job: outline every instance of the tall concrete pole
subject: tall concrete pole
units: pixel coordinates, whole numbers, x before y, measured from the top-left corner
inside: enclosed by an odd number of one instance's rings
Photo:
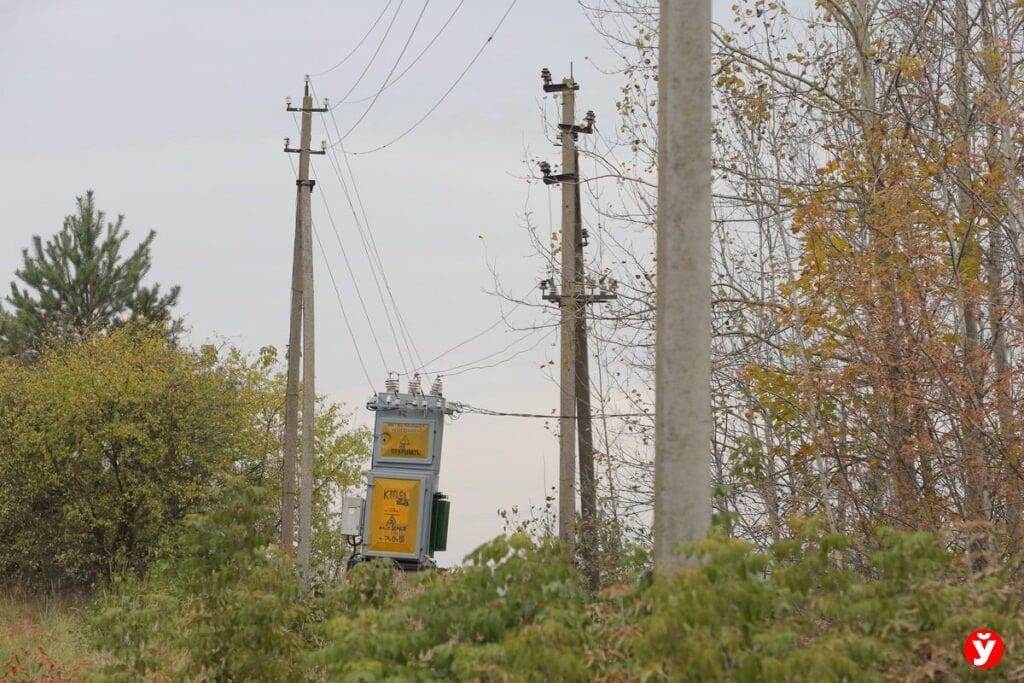
[[[302,320],[303,324],[302,335],[303,349],[302,364],[302,455],[300,471],[299,532],[298,560],[304,576],[309,577],[311,551],[314,426],[315,416],[315,349],[314,304],[311,207],[310,202],[312,185],[308,181],[299,186],[299,210],[302,232],[302,269],[303,277]],[[303,100],[300,151],[300,177],[308,177],[309,151],[311,134],[312,98],[308,93],[308,86]]]
[[[281,526],[280,546],[283,552],[291,554],[294,549],[294,521],[296,506],[295,496],[297,449],[298,392],[301,352],[300,353],[302,306],[302,232],[300,219],[298,195],[296,200],[296,219],[293,256],[290,321],[287,357],[284,440],[282,471]],[[297,186],[297,195],[301,194],[301,186]]]
[[[303,428],[301,474],[299,497],[299,536],[298,559],[305,577],[309,578],[312,526],[313,459],[315,415],[314,295],[312,265],[312,228],[310,198],[315,181],[309,178],[310,155],[326,152],[310,150],[312,113],[327,111],[326,107],[314,109],[307,76],[302,106],[297,109],[288,104],[288,111],[301,111],[300,144],[298,149],[289,148],[287,138],[285,151],[300,154],[296,193],[296,232],[293,259],[292,291],[286,393],[284,451],[282,495],[282,548],[289,553],[293,547],[295,498],[294,490],[297,440],[299,367],[302,359],[302,424]],[[300,336],[303,349],[299,350]]]
[[[656,569],[671,572],[683,564],[678,544],[700,540],[710,524],[710,452],[711,428],[710,377],[710,273],[711,191],[710,0],[660,0],[659,50],[658,139],[659,184],[657,230],[656,372],[654,554]]]
[[[578,431],[579,439],[582,549],[581,553],[590,583],[596,588],[599,578],[596,561],[597,539],[596,486],[593,463],[593,445],[590,414],[590,394],[585,307],[590,303],[612,299],[615,295],[604,291],[597,295],[587,295],[583,262],[583,231],[581,219],[577,140],[578,133],[593,133],[595,118],[593,111],[586,112],[585,125],[575,124],[575,93],[579,86],[570,78],[553,85],[549,69],[544,68],[541,73],[545,92],[563,94],[562,120],[559,126],[562,148],[562,173],[552,174],[548,162],[540,163],[544,184],[562,184],[561,293],[551,280],[543,280],[544,299],[558,303],[561,311],[560,440],[559,536],[574,552],[576,543],[574,460],[574,436]]]
[[[563,184],[563,188],[572,185],[575,205],[574,216],[574,279],[578,304],[575,308],[575,361],[574,366],[577,418],[580,501],[580,556],[583,572],[589,586],[596,590],[600,582],[600,570],[597,563],[598,537],[597,500],[592,427],[587,314],[587,298],[583,252],[583,230],[579,178],[574,182]],[[574,170],[578,174],[578,151],[574,150]]]
[[[561,256],[561,337],[559,448],[559,538],[568,546],[570,559],[575,557],[576,536],[576,496],[575,473],[576,409],[575,380],[577,297],[575,260],[576,202],[575,195],[578,190],[578,181],[572,179],[562,185]],[[561,134],[562,154],[562,174],[573,177],[576,173],[576,140],[572,128],[575,122],[575,83],[570,79],[564,79]]]
[[[296,150],[290,150],[286,144],[286,151],[298,151],[300,156],[298,176],[296,182],[296,210],[291,287],[290,318],[287,363],[283,461],[282,465],[281,538],[281,551],[291,554],[294,550],[294,521],[296,509],[295,490],[296,481],[298,414],[298,391],[300,379],[302,308],[304,274],[303,265],[304,250],[303,243],[304,237],[302,199],[305,187],[308,183],[309,165],[308,142],[311,136],[310,130],[311,118],[303,115],[300,139],[306,141]]]

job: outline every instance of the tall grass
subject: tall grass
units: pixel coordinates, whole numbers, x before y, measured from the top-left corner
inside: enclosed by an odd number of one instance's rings
[[[90,651],[84,636],[85,622],[91,605],[90,600],[82,595],[50,592],[35,593],[19,585],[0,586],[0,681],[78,681],[83,679],[87,671],[100,663],[100,658]]]

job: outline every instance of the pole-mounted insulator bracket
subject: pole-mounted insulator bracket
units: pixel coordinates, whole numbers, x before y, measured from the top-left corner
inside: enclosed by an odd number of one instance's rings
[[[286,111],[293,112],[309,112],[324,113],[329,111],[329,108],[325,107],[319,108],[308,108],[296,107],[289,105],[286,106]]]
[[[544,92],[562,92],[570,90],[578,90],[580,86],[571,79],[566,79],[561,83],[556,84],[552,82],[551,74],[549,69],[543,67],[541,74]]]
[[[296,185],[300,187],[308,187],[311,189],[316,185],[316,181],[312,179],[296,179]]]
[[[310,154],[317,155],[322,155],[326,154],[326,149],[316,150],[309,149],[305,151]],[[285,152],[290,153],[301,153],[303,150],[297,148],[293,148],[286,146],[284,149]]]
[[[577,296],[586,304],[601,303],[617,299],[617,294],[606,291],[601,291],[600,293],[582,294]]]
[[[558,129],[562,132],[582,133],[589,134],[593,133],[596,120],[596,116],[592,110],[588,110],[584,119],[584,125],[576,124],[570,124],[558,123]]]
[[[563,306],[573,301],[578,304],[584,306],[597,303],[601,303],[617,299],[617,294],[602,287],[598,293],[592,290],[589,294],[581,290],[574,295],[565,295],[560,292],[553,278],[549,278],[540,281],[540,288],[542,292],[542,299]]]
[[[577,181],[578,177],[576,173],[551,174],[551,165],[547,162],[543,161],[538,164],[542,174],[542,181],[548,185],[559,183],[565,181]]]
[[[593,133],[593,125],[565,124],[559,123],[558,128],[560,132],[584,133],[587,134]]]

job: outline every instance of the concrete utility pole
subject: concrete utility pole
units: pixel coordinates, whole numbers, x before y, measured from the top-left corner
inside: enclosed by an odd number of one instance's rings
[[[543,181],[547,184],[562,183],[561,293],[551,280],[541,283],[545,299],[559,304],[561,308],[562,340],[560,427],[560,457],[559,536],[573,548],[575,540],[574,431],[578,432],[582,546],[580,552],[588,579],[595,587],[600,579],[596,561],[597,538],[596,480],[594,472],[586,314],[586,304],[615,298],[611,293],[587,294],[583,260],[586,232],[582,227],[576,141],[579,133],[592,133],[595,119],[592,111],[587,112],[584,125],[575,124],[575,92],[579,86],[571,79],[564,79],[562,84],[552,84],[549,69],[542,69],[544,91],[563,93],[563,116],[559,127],[563,150],[562,174],[552,174],[549,163],[541,162]],[[572,518],[566,519],[561,510],[573,510]]]
[[[575,428],[576,405],[574,372],[576,336],[575,324],[577,307],[575,276],[575,250],[576,202],[574,195],[577,189],[575,138],[572,129],[575,117],[575,91],[578,86],[570,79],[563,79],[562,84],[552,84],[550,72],[543,68],[544,91],[562,93],[562,122],[559,127],[562,147],[562,172],[557,179],[569,181],[562,188],[561,249],[561,296],[556,299],[561,307],[560,361],[559,448],[559,537],[568,547],[570,559],[574,558],[576,545]],[[550,168],[542,166],[546,179],[551,179]],[[557,290],[548,296],[557,296]]]
[[[545,92],[560,92],[562,96],[562,124],[559,128],[562,142],[562,177],[569,182],[562,187],[562,290],[559,302],[561,306],[561,363],[559,376],[558,427],[558,538],[569,548],[569,557],[575,557],[575,385],[573,376],[575,353],[575,314],[576,310],[574,264],[575,201],[573,197],[573,188],[577,187],[577,171],[575,167],[575,140],[571,130],[575,115],[575,92],[577,85],[567,78],[558,84],[551,84],[551,74],[546,68],[543,73]]]
[[[297,448],[298,392],[300,365],[300,355],[302,307],[302,265],[303,245],[298,197],[296,203],[296,219],[293,254],[289,338],[287,350],[286,400],[285,407],[284,446],[282,469],[281,534],[280,545],[283,552],[290,554],[294,548],[294,519],[296,506],[295,495]],[[289,141],[286,137],[285,142],[286,150]]]
[[[289,148],[289,139],[285,138],[285,152],[299,153],[299,169],[296,184],[296,214],[286,396],[282,502],[282,550],[290,553],[293,547],[295,496],[294,491],[297,442],[299,363],[301,354],[302,366],[303,399],[302,404],[303,444],[299,513],[300,532],[298,558],[305,576],[309,577],[312,525],[313,452],[315,411],[314,326],[314,298],[312,266],[312,228],[310,198],[315,181],[309,178],[310,154],[324,154],[326,149],[310,150],[312,112],[325,112],[326,108],[314,108],[307,75],[301,108],[292,107],[288,98],[287,111],[301,111],[300,145],[298,149]],[[300,355],[299,346],[300,336],[303,348]]]
[[[711,97],[710,92],[710,0],[661,0],[659,34],[658,155],[659,181],[657,229],[656,376],[654,559],[657,570],[672,572],[682,565],[683,557],[676,551],[679,544],[697,541],[705,535],[710,522],[710,452],[711,430],[710,374]]]
[[[575,356],[574,371],[578,429],[580,504],[580,536],[583,571],[590,586],[595,589],[600,583],[600,570],[597,563],[598,537],[597,499],[593,441],[589,368],[589,352],[586,304],[611,299],[616,295],[603,292],[599,294],[588,294],[584,269],[583,248],[586,244],[586,232],[582,225],[582,217],[579,184],[575,183],[574,277],[578,303],[575,323]],[[590,132],[593,127],[593,112],[588,112],[586,128],[574,127],[584,132]],[[573,150],[576,155],[575,164],[578,173],[578,151]]]

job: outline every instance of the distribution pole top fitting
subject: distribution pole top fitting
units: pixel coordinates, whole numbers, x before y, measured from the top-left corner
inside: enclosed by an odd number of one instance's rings
[[[559,290],[553,278],[549,278],[540,281],[539,285],[542,292],[542,299],[563,306],[569,301],[574,300],[580,304],[586,305],[611,301],[618,298],[614,290],[615,286],[614,282],[610,289],[605,288],[602,282],[598,289],[591,286],[587,287],[573,295],[564,295]]]
[[[543,90],[546,92],[563,92],[569,90],[576,90],[580,87],[570,78],[565,80],[561,83],[557,84],[552,83],[551,71],[547,68],[543,68],[541,72],[541,76],[543,83]]]
[[[315,150],[309,149],[305,151],[310,154],[321,155],[325,155],[328,147],[326,140],[321,140],[321,150]],[[301,153],[303,150],[290,147],[290,137],[284,137],[284,151],[290,153]]]
[[[548,185],[554,184],[568,180],[574,181],[577,179],[577,175],[573,173],[552,174],[550,164],[544,160],[538,163],[542,176],[542,181]]]
[[[564,124],[560,123],[558,126],[559,130],[563,132],[582,133],[588,134],[593,133],[595,122],[596,124],[596,115],[592,110],[588,110],[584,118],[585,125],[571,124]]]
[[[324,106],[319,108],[313,107],[308,108],[300,107],[292,107],[292,98],[288,95],[285,99],[286,105],[286,110],[292,112],[316,112],[323,113],[329,111],[328,101],[325,97],[323,103]],[[309,75],[305,75],[304,98],[310,96],[310,79]]]
[[[329,111],[327,98],[323,101],[324,106],[319,108],[313,107],[296,107],[292,106],[292,97],[286,96],[285,100],[286,106],[286,110],[290,112],[317,112],[321,113]],[[322,141],[320,150],[314,150],[310,149],[304,150],[290,147],[290,137],[284,137],[284,151],[290,153],[299,153],[306,152],[310,154],[325,155],[328,148],[327,140]],[[305,105],[305,99],[309,97],[309,89],[310,77],[306,74],[305,78],[304,103]]]
[[[561,303],[561,295],[557,288],[553,278],[548,278],[540,281],[540,288],[542,292],[542,298],[548,301]]]

